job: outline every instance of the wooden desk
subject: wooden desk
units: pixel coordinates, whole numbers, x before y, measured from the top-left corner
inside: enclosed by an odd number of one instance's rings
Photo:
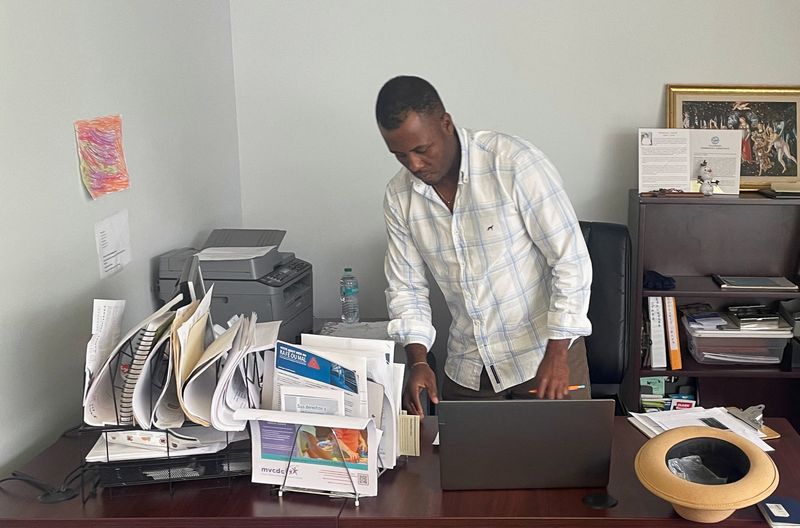
[[[194,528],[215,527],[297,527],[415,527],[578,526],[601,527],[686,526],[690,524],[676,515],[669,504],[646,491],[638,482],[633,469],[634,456],[646,438],[623,419],[617,417],[609,492],[620,503],[610,510],[592,510],[581,503],[583,496],[598,489],[480,491],[440,491],[438,457],[431,443],[436,431],[436,419],[428,417],[424,421],[422,457],[412,458],[380,477],[378,497],[362,499],[358,509],[349,501],[289,492],[281,499],[270,493],[270,487],[250,483],[247,477],[233,478],[229,488],[226,480],[176,483],[172,497],[166,485],[146,485],[103,493],[82,505],[79,497],[64,503],[48,505],[37,502],[37,491],[21,483],[9,482],[0,485],[0,526],[13,528],[25,526],[70,528],[80,526]],[[777,449],[772,455],[782,474],[777,493],[800,498],[800,437],[784,419],[773,419],[766,422],[784,436],[770,443]],[[21,470],[51,483],[58,483],[79,461],[79,441],[63,438]],[[715,526],[762,527],[767,525],[754,506],[737,511],[729,520]]]
[[[55,504],[42,504],[36,499],[40,492],[21,482],[7,482],[0,484],[0,528],[28,527],[61,528],[88,527],[228,528],[235,527],[298,527],[325,528],[337,526],[337,519],[345,500],[289,492],[281,498],[271,491],[271,486],[252,484],[248,475],[236,478],[178,482],[173,485],[173,496],[167,484],[148,484],[102,491],[82,505],[80,495],[72,500]],[[65,475],[79,464],[81,447],[85,447],[85,440],[62,438],[20,470],[50,483],[60,485]]]
[[[424,419],[422,435],[422,456],[408,459],[407,464],[380,477],[378,497],[362,500],[359,508],[355,510],[351,501],[343,508],[339,521],[339,528],[374,526],[388,528],[434,526],[440,527],[563,526],[624,526],[635,527],[666,526],[683,527],[694,524],[679,517],[668,503],[651,494],[641,486],[634,472],[633,462],[636,454],[647,438],[621,417],[616,417],[615,432],[608,493],[618,500],[617,506],[607,510],[594,510],[581,504],[585,494],[604,490],[594,489],[472,491],[441,491],[437,450],[431,443],[436,434],[437,424],[433,418]],[[779,469],[781,480],[776,493],[800,498],[800,437],[785,419],[773,419],[766,422],[782,434],[782,439],[769,442],[776,450],[772,455]],[[714,526],[765,527],[766,523],[756,507],[752,506],[738,511],[725,522]]]

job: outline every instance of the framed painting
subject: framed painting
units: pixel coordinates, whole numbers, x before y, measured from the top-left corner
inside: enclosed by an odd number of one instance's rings
[[[756,190],[780,183],[799,185],[797,131],[800,108],[800,86],[768,86],[667,85],[667,127],[674,128],[742,129],[742,149],[740,186],[742,190]]]

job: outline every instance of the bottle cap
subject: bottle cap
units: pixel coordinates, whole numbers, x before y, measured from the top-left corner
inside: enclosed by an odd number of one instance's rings
[[[345,269],[344,267],[344,272],[352,272],[352,268],[346,267]]]

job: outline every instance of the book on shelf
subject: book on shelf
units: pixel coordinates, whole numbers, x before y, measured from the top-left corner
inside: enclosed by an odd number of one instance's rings
[[[664,314],[661,297],[654,297],[652,296],[647,298],[650,327],[650,337],[651,345],[650,352],[652,368],[667,368],[667,356]]]
[[[762,501],[757,504],[758,508],[770,526],[774,528],[783,528],[800,527],[800,500],[790,497],[773,495]]]
[[[784,277],[778,276],[734,276],[713,274],[712,278],[723,290],[760,290],[783,291],[798,291],[798,286]]]
[[[686,409],[695,407],[697,403],[693,396],[689,395],[681,395],[673,394],[670,399],[670,403],[669,410],[675,410]]]
[[[672,370],[682,370],[681,348],[679,335],[677,311],[677,305],[675,297],[668,296],[663,298],[666,333],[666,339],[669,361],[669,365]]]
[[[646,395],[656,397],[664,397],[666,385],[666,376],[647,376],[645,377],[640,377],[640,391],[643,396]]]
[[[769,185],[771,189],[777,192],[796,192],[800,193],[800,182],[794,181],[796,182],[773,182]]]
[[[775,199],[796,199],[800,198],[800,191],[777,191],[773,189],[760,189],[758,192],[763,195]]]
[[[640,394],[641,407],[644,412],[650,412],[691,408],[696,407],[696,402],[691,395],[672,394],[665,396],[660,396],[652,394]]]

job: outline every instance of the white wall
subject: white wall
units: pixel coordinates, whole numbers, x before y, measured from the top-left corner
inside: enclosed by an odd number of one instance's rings
[[[1,0],[0,9],[0,180],[2,184],[0,283],[0,468],[14,469],[18,460],[41,450],[67,428],[80,423],[83,356],[90,333],[92,298],[127,298],[126,326],[136,323],[152,310],[151,257],[173,248],[201,241],[213,226],[240,226],[241,216],[229,10],[227,2],[212,1],[185,3],[153,1],[59,1]],[[82,186],[78,169],[73,121],[116,113],[123,115],[123,142],[132,188],[92,201]],[[129,210],[133,262],[119,274],[100,281],[94,238],[94,223],[123,209]]]
[[[666,83],[800,84],[798,66],[800,1],[784,0],[761,2],[738,0],[673,0],[668,2],[564,0],[457,0],[384,2],[357,0],[300,2],[232,0],[231,11],[245,225],[288,228],[284,245],[315,265],[315,312],[323,317],[338,315],[336,280],[343,266],[352,264],[361,280],[362,312],[371,317],[385,315],[382,262],[385,245],[381,203],[385,184],[399,166],[387,152],[374,123],[374,102],[381,84],[397,74],[417,74],[434,83],[458,126],[501,130],[528,138],[556,162],[580,219],[626,222],[627,189],[636,186],[635,128],[665,126]]]

